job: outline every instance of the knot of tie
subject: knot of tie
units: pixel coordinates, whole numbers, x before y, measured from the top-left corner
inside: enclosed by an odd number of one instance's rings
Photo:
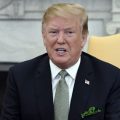
[[[67,75],[68,74],[65,70],[61,70],[59,73],[59,74],[61,77],[61,79],[64,79]]]

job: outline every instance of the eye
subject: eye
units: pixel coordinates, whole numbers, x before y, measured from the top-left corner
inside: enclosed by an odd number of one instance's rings
[[[73,33],[73,31],[69,31],[66,33],[71,34]]]
[[[56,30],[52,30],[48,31],[48,34],[53,37],[57,35],[58,33],[58,31]]]
[[[58,32],[56,31],[49,31],[49,33],[56,34]]]
[[[75,32],[70,30],[71,31],[65,31],[65,34],[68,36],[72,36]]]

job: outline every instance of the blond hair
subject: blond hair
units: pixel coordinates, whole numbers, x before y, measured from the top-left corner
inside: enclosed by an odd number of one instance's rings
[[[43,25],[49,21],[51,19],[49,18],[58,17],[68,18],[70,16],[76,17],[75,16],[79,18],[80,20],[80,22],[83,27],[83,31],[84,33],[88,33],[88,17],[85,9],[82,5],[73,3],[57,3],[59,4],[54,4],[46,10],[43,16],[42,23],[42,28],[43,30]]]

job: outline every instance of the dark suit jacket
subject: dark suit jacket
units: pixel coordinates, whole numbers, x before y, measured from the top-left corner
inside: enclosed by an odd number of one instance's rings
[[[73,92],[70,108],[69,115],[69,120],[120,120],[120,70],[117,68],[111,65],[101,61],[85,53],[82,53],[81,58],[81,64],[78,70],[76,79]],[[49,59],[47,54],[43,55],[29,61],[21,63],[10,69],[5,98],[2,113],[2,120],[54,120],[54,108],[52,92],[51,75],[49,63]]]

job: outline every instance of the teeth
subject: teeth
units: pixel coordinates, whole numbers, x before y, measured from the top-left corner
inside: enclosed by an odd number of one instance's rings
[[[67,51],[63,48],[57,48],[59,49],[55,49],[58,51]]]
[[[61,56],[65,54],[66,53],[66,49],[62,48],[58,48],[56,49],[57,53],[57,54],[61,55]]]

